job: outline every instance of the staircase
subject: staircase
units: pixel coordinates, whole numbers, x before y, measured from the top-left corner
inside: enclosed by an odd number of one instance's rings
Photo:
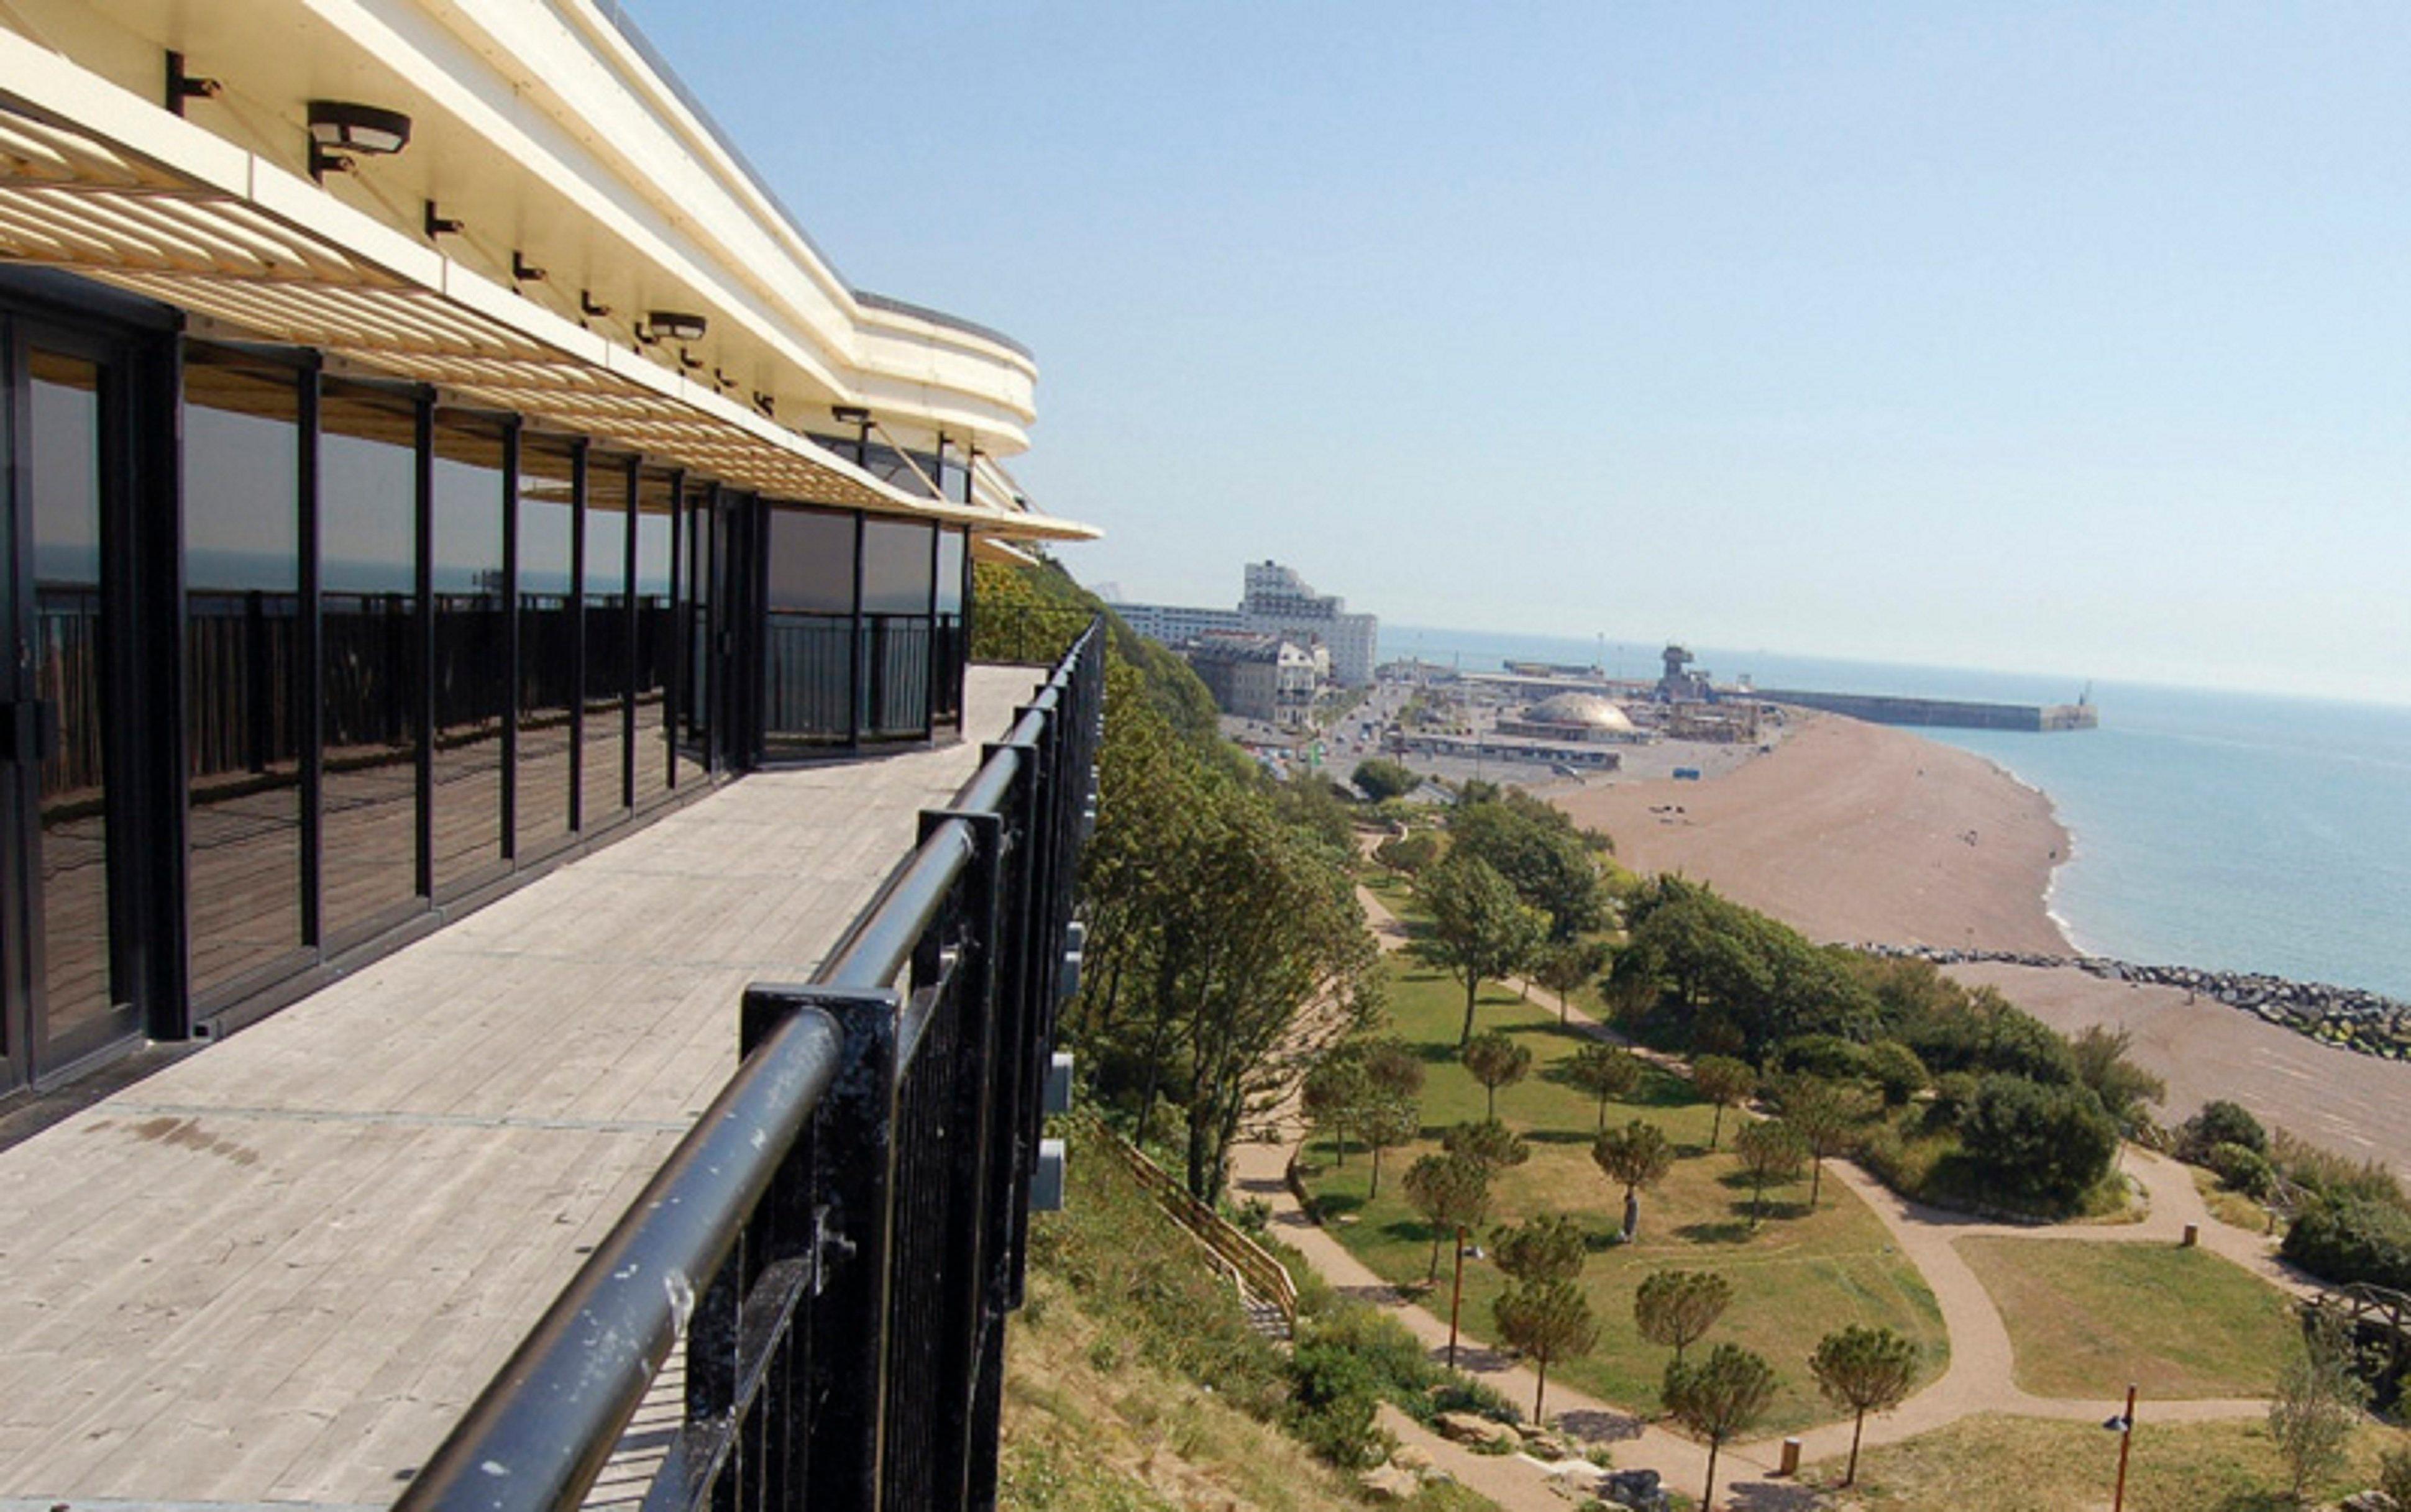
[[[1260,1244],[1206,1204],[1192,1197],[1182,1184],[1161,1168],[1139,1148],[1090,1114],[1074,1114],[1084,1119],[1103,1145],[1113,1153],[1160,1209],[1196,1241],[1216,1269],[1229,1280],[1242,1301],[1251,1330],[1281,1344],[1293,1340],[1297,1308],[1297,1289],[1286,1268]]]

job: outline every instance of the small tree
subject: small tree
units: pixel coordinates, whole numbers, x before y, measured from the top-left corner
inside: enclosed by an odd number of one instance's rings
[[[1416,941],[1412,951],[1421,959],[1449,971],[1465,988],[1465,1013],[1459,1047],[1471,1040],[1478,990],[1483,980],[1506,978],[1523,966],[1545,935],[1546,918],[1520,899],[1512,887],[1496,869],[1477,856],[1453,850],[1419,878],[1416,892],[1432,915],[1431,933]]]
[[[1527,1281],[1512,1287],[1494,1302],[1494,1314],[1501,1337],[1535,1363],[1538,1374],[1533,1418],[1542,1423],[1546,1377],[1551,1361],[1585,1355],[1597,1345],[1600,1328],[1581,1290],[1569,1280]]]
[[[1635,1328],[1650,1342],[1674,1349],[1673,1363],[1681,1364],[1685,1349],[1707,1331],[1732,1302],[1732,1289],[1729,1280],[1712,1272],[1665,1269],[1644,1278],[1636,1291],[1634,1302]]]
[[[1607,957],[1605,944],[1596,940],[1574,939],[1544,944],[1528,968],[1531,979],[1558,997],[1561,1025],[1568,1021],[1571,996],[1604,970]]]
[[[1811,1161],[1811,1189],[1808,1204],[1815,1209],[1819,1200],[1823,1159],[1844,1151],[1869,1111],[1864,1098],[1855,1088],[1816,1078],[1801,1077],[1785,1082],[1779,1093],[1785,1119],[1803,1141]]]
[[[1598,1132],[1606,1132],[1605,1109],[1610,1099],[1623,1098],[1633,1090],[1642,1076],[1643,1065],[1638,1056],[1622,1048],[1595,1041],[1582,1046],[1565,1065],[1564,1076],[1571,1084],[1598,1098]]]
[[[1806,1145],[1786,1121],[1764,1120],[1746,1123],[1736,1131],[1736,1156],[1752,1179],[1751,1223],[1754,1228],[1762,1219],[1762,1191],[1768,1184],[1795,1180],[1806,1155]]]
[[[1351,774],[1353,784],[1370,799],[1376,802],[1406,795],[1420,785],[1421,779],[1410,769],[1400,763],[1379,758],[1368,758],[1359,763]]]
[[[1367,1199],[1378,1197],[1381,1151],[1407,1143],[1419,1136],[1422,1127],[1420,1108],[1411,1100],[1384,1094],[1369,1098],[1356,1117],[1359,1136],[1371,1151],[1372,1167]]]
[[[1502,1031],[1493,1030],[1472,1038],[1461,1049],[1461,1061],[1471,1075],[1486,1089],[1486,1117],[1496,1119],[1495,1095],[1499,1086],[1516,1084],[1527,1075],[1534,1061],[1532,1051]]]
[[[1443,1150],[1481,1161],[1490,1172],[1523,1164],[1530,1156],[1527,1142],[1496,1119],[1455,1124],[1442,1135]]]
[[[1514,1280],[1527,1283],[1571,1281],[1577,1277],[1587,1254],[1587,1239],[1577,1225],[1562,1215],[1539,1214],[1515,1227],[1501,1229],[1494,1236],[1493,1256],[1499,1269]]]
[[[1808,1362],[1823,1394],[1835,1406],[1854,1413],[1853,1439],[1843,1485],[1853,1485],[1865,1416],[1871,1411],[1888,1411],[1905,1399],[1914,1375],[1918,1354],[1915,1345],[1887,1329],[1853,1325],[1823,1337]]]
[[[1364,1064],[1352,1046],[1342,1045],[1324,1054],[1306,1075],[1300,1089],[1300,1110],[1310,1126],[1329,1133],[1336,1148],[1336,1164],[1344,1167],[1348,1135],[1353,1120],[1366,1100],[1367,1085]]]
[[[2345,1446],[2370,1393],[2356,1370],[2355,1343],[2349,1325],[2333,1309],[2322,1308],[2315,1313],[2301,1349],[2281,1371],[2268,1414],[2269,1432],[2291,1474],[2289,1495],[2299,1505],[2311,1480],[2335,1474],[2344,1465]]]
[[[1660,1397],[1669,1415],[1709,1444],[1709,1455],[1702,1507],[1714,1507],[1716,1462],[1722,1445],[1746,1431],[1760,1417],[1773,1395],[1776,1379],[1768,1362],[1754,1353],[1729,1344],[1717,1345],[1705,1361],[1696,1365],[1668,1364]]]
[[[1430,1227],[1433,1243],[1426,1282],[1436,1281],[1438,1258],[1443,1239],[1483,1221],[1487,1212],[1490,1169],[1478,1159],[1459,1155],[1426,1155],[1418,1158],[1407,1171],[1402,1184],[1410,1203]]]
[[[1755,1093],[1758,1081],[1756,1071],[1746,1063],[1731,1056],[1704,1055],[1693,1063],[1693,1080],[1696,1090],[1715,1106],[1716,1112],[1712,1127],[1711,1151],[1719,1144],[1722,1114],[1730,1108],[1736,1108]]]
[[[1672,1147],[1661,1128],[1637,1118],[1621,1128],[1600,1134],[1593,1145],[1593,1159],[1605,1174],[1625,1186],[1625,1208],[1622,1236],[1628,1243],[1635,1238],[1638,1223],[1638,1191],[1644,1186],[1654,1186],[1670,1170],[1674,1156]]]
[[[1421,1096],[1426,1074],[1424,1062],[1411,1047],[1395,1036],[1363,1042],[1361,1059],[1364,1075],[1375,1088],[1396,1097],[1411,1098]]]

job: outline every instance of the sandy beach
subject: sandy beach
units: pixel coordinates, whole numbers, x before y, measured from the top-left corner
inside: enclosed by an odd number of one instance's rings
[[[1980,758],[1907,733],[1832,716],[1812,716],[1768,753],[1704,781],[1641,780],[1553,795],[1580,822],[1608,831],[1623,865],[1644,872],[1680,871],[1821,939],[2072,954],[2044,905],[2051,872],[2069,842],[2047,799]],[[2063,1031],[2098,1023],[2132,1031],[2137,1059],[2169,1083],[2163,1118],[2178,1121],[2214,1096],[2238,1099],[2268,1122],[2356,1158],[2378,1157],[2411,1174],[2411,1067],[2328,1047],[2214,1001],[2186,1002],[2184,992],[2100,979],[2080,970],[1983,964],[1951,968],[1961,981],[1992,985]]]
[[[1643,872],[1675,871],[1710,882],[1727,895],[1782,919],[1817,939],[2064,953],[2070,950],[2042,903],[2052,869],[2068,843],[2046,799],[1980,758],[1894,729],[1819,714],[1807,717],[1768,753],[1703,781],[1648,780],[1593,786],[1554,798],[1581,823],[1606,830],[1623,865]]]

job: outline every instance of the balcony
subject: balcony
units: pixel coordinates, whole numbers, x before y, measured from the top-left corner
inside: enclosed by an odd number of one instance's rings
[[[878,891],[919,837],[922,812],[1016,791],[973,744],[762,773],[526,886],[253,1027],[179,1061],[0,1154],[0,1500],[386,1505],[428,1466],[431,1455],[738,1070],[738,1005],[750,981],[805,981],[875,896],[891,906],[912,889]],[[957,1043],[948,985],[967,959],[1002,975],[1016,947],[979,936],[984,896],[990,920],[1016,916],[984,883],[948,881],[915,921],[868,932],[911,957],[913,1008],[898,1055],[896,1107],[936,1044]],[[1003,734],[1041,675],[1030,668],[972,667],[965,680],[965,730]],[[663,1336],[737,1301],[703,1269],[686,1297],[651,1301]],[[899,1212],[886,1264],[955,1264]],[[1059,932],[1067,859],[1012,874],[1054,877],[1051,895],[1028,883],[1031,917]],[[956,1123],[945,1145],[913,1141],[919,1125],[892,1135],[916,1162],[961,1163],[967,1137]],[[957,1212],[941,1232],[996,1222],[899,1174],[916,1206]],[[964,1097],[978,1059],[949,1058],[945,1098]],[[1046,854],[1048,841],[1005,823],[1003,849]],[[883,1318],[869,1333],[873,1375],[889,1333]],[[889,1475],[930,1475],[926,1457]],[[743,1401],[721,1403],[730,1420],[747,1419]],[[840,1273],[833,1297],[865,1283]]]

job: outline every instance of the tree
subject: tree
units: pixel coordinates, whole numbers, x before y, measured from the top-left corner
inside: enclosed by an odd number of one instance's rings
[[[1914,1344],[1886,1329],[1852,1325],[1823,1337],[1810,1358],[1809,1366],[1823,1394],[1834,1406],[1854,1413],[1853,1439],[1843,1485],[1853,1485],[1864,1418],[1870,1411],[1888,1411],[1904,1401],[1914,1376],[1919,1353]]]
[[[1754,1353],[1729,1344],[1717,1345],[1705,1361],[1696,1365],[1669,1364],[1660,1394],[1665,1409],[1681,1424],[1707,1442],[1710,1450],[1702,1507],[1714,1507],[1716,1461],[1722,1445],[1746,1431],[1758,1419],[1773,1395],[1776,1379],[1768,1362]]]
[[[1998,1075],[1984,1078],[1960,1126],[1962,1147],[1973,1170],[1990,1192],[2063,1205],[2073,1203],[2107,1173],[2118,1149],[2118,1129],[2091,1090],[2079,1084],[2045,1085],[2017,1077]]]
[[[1348,1134],[1352,1122],[1365,1102],[1368,1086],[1364,1061],[1350,1046],[1340,1046],[1324,1054],[1307,1074],[1300,1088],[1300,1109],[1308,1125],[1330,1133],[1336,1148],[1336,1165],[1344,1166]]]
[[[1482,1121],[1459,1123],[1442,1134],[1442,1148],[1450,1154],[1462,1155],[1480,1161],[1492,1172],[1524,1163],[1529,1156],[1528,1143],[1495,1118]]]
[[[1528,967],[1531,979],[1558,997],[1561,1024],[1567,1023],[1572,996],[1604,970],[1607,957],[1605,943],[1589,939],[1554,941],[1543,945]]]
[[[2269,1433],[2291,1472],[2290,1496],[2299,1505],[2311,1480],[2335,1474],[2344,1464],[2345,1446],[2370,1392],[2355,1369],[2355,1344],[2349,1324],[2332,1308],[2321,1308],[2315,1313],[2301,1349],[2281,1371],[2268,1414]]]
[[[1884,1040],[1867,1047],[1865,1072],[1879,1089],[1886,1107],[1898,1108],[1906,1106],[1931,1081],[1927,1069],[1912,1050],[1896,1040]]]
[[[1762,1120],[1745,1123],[1736,1132],[1736,1156],[1752,1180],[1751,1227],[1755,1228],[1761,1219],[1763,1187],[1770,1184],[1794,1180],[1806,1156],[1806,1145],[1797,1132],[1782,1120]]]
[[[2165,1081],[2130,1060],[2132,1034],[2123,1026],[2113,1029],[2092,1024],[2071,1038],[2070,1048],[2079,1082],[2093,1091],[2123,1130],[2131,1130],[2146,1115],[2145,1105],[2159,1103],[2166,1096]]]
[[[1370,1097],[1357,1114],[1356,1126],[1359,1135],[1371,1152],[1372,1166],[1367,1199],[1378,1197],[1382,1149],[1399,1146],[1415,1139],[1422,1131],[1420,1108],[1412,1100],[1386,1094]]]
[[[1518,1226],[1498,1230],[1493,1241],[1493,1257],[1500,1271],[1518,1282],[1571,1281],[1578,1276],[1587,1254],[1587,1238],[1577,1225],[1562,1215],[1536,1214]]]
[[[2267,1131],[2255,1115],[2236,1102],[2226,1099],[2211,1099],[2181,1126],[2178,1143],[2180,1156],[2189,1160],[2198,1160],[2209,1149],[2223,1142],[2240,1144],[2258,1154],[2267,1154],[2270,1142]]]
[[[1417,957],[1450,972],[1465,988],[1465,1014],[1459,1047],[1471,1040],[1477,995],[1481,981],[1512,975],[1528,958],[1543,935],[1543,916],[1521,901],[1505,879],[1478,856],[1454,850],[1417,880],[1417,893],[1433,918],[1430,932],[1410,947]]]
[[[1674,1156],[1672,1147],[1662,1130],[1654,1125],[1636,1118],[1620,1129],[1601,1133],[1594,1143],[1592,1156],[1603,1172],[1625,1186],[1625,1206],[1622,1236],[1629,1243],[1638,1232],[1638,1189],[1655,1185],[1670,1170]]]
[[[1361,1059],[1365,1075],[1374,1088],[1393,1096],[1410,1098],[1420,1096],[1425,1082],[1425,1065],[1413,1049],[1394,1036],[1361,1042]]]
[[[1523,902],[1542,912],[1551,941],[1570,941],[1600,925],[1605,916],[1599,864],[1566,814],[1550,805],[1512,789],[1496,797],[1456,806],[1449,817],[1452,849],[1483,860],[1504,878]]]
[[[1494,1314],[1501,1338],[1533,1360],[1538,1370],[1533,1421],[1542,1423],[1546,1377],[1551,1361],[1585,1355],[1597,1345],[1600,1328],[1581,1290],[1568,1280],[1525,1281],[1512,1287],[1494,1302]]]
[[[1817,1206],[1820,1187],[1822,1159],[1842,1152],[1869,1112],[1863,1094],[1848,1086],[1809,1076],[1785,1080],[1778,1092],[1785,1120],[1803,1141],[1812,1163],[1811,1209]]]
[[[1461,1049],[1461,1061],[1469,1071],[1486,1090],[1486,1118],[1496,1118],[1495,1095],[1499,1086],[1516,1084],[1527,1075],[1533,1063],[1533,1052],[1502,1031],[1493,1030],[1469,1040]]]
[[[1401,763],[1379,758],[1369,758],[1359,763],[1352,773],[1352,782],[1369,798],[1376,802],[1407,795],[1420,786],[1421,779],[1410,769]]]
[[[1410,1166],[1402,1183],[1409,1201],[1431,1228],[1433,1246],[1426,1281],[1436,1280],[1439,1245],[1446,1236],[1481,1223],[1487,1214],[1490,1168],[1478,1159],[1459,1155],[1425,1155]]]
[[[1439,856],[1439,836],[1427,830],[1415,830],[1402,836],[1394,836],[1383,839],[1374,848],[1373,859],[1381,865],[1410,879],[1419,875]]]
[[[1621,1098],[1632,1091],[1641,1078],[1643,1067],[1640,1058],[1628,1050],[1593,1040],[1582,1046],[1565,1065],[1563,1075],[1573,1085],[1598,1098],[1598,1132],[1604,1133],[1606,1106],[1611,1098]]]
[[[1727,1109],[1737,1107],[1756,1092],[1757,1074],[1746,1063],[1729,1056],[1704,1054],[1693,1063],[1693,1083],[1699,1094],[1715,1105],[1716,1112],[1712,1128],[1711,1150],[1716,1149],[1720,1140],[1722,1115]]]
[[[1713,1272],[1665,1269],[1644,1277],[1634,1296],[1635,1327],[1647,1341],[1673,1349],[1673,1363],[1681,1364],[1685,1349],[1707,1331],[1732,1302],[1732,1289],[1729,1280]]]

